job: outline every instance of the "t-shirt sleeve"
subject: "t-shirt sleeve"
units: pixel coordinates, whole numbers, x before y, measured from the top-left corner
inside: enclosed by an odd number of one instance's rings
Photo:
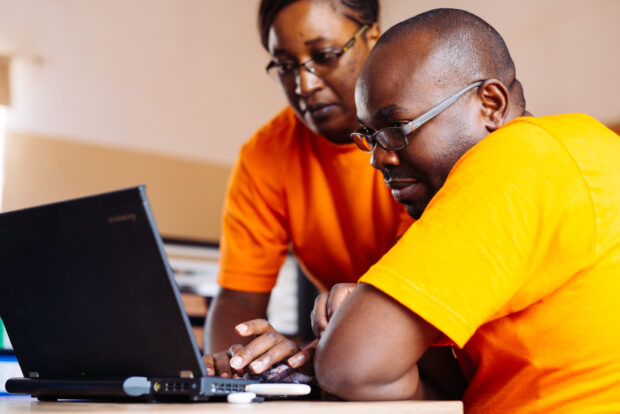
[[[400,207],[403,207],[398,210],[399,220],[399,224],[397,229],[396,240],[403,236],[407,230],[411,227],[412,224],[415,220],[411,217],[403,206]]]
[[[289,239],[282,193],[282,174],[278,170],[280,163],[258,146],[257,139],[253,139],[244,146],[231,176],[223,211],[222,236],[220,247],[220,265],[218,279],[220,286],[231,289],[254,292],[269,292],[275,285],[280,268],[286,257]]]
[[[420,219],[412,225],[396,245],[359,280],[375,286],[435,326],[459,346],[463,346],[481,325],[507,314],[521,310],[555,290],[586,263],[594,245],[595,227],[591,201],[578,167],[561,143],[540,127],[524,122],[514,122],[488,136],[464,155],[453,168],[444,185],[431,201]]]

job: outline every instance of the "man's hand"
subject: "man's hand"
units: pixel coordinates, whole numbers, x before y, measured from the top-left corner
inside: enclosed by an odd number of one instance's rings
[[[349,294],[357,287],[357,283],[342,283],[334,286],[330,292],[321,294],[316,298],[314,307],[311,316],[311,322],[312,328],[317,338],[321,338],[321,336],[327,327],[328,323],[335,311]]]
[[[300,351],[298,344],[278,332],[264,319],[256,319],[236,325],[235,330],[240,337],[248,337],[255,336],[255,338],[245,346],[238,344],[231,346],[228,351],[203,356],[208,376],[218,375],[224,377],[235,377],[242,376],[246,369],[255,374],[261,374],[275,364],[286,359],[289,366],[296,369],[302,367],[312,360],[316,343],[312,343]]]

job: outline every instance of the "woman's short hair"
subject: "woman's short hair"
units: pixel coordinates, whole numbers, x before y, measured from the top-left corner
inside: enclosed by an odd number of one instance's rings
[[[378,21],[379,13],[379,5],[378,0],[311,0],[314,1],[328,1],[332,3],[336,10],[341,10],[343,15],[359,24],[360,26],[365,24],[372,25]],[[259,8],[258,21],[258,26],[262,43],[265,49],[268,49],[268,37],[270,28],[278,13],[287,6],[301,0],[261,0]]]

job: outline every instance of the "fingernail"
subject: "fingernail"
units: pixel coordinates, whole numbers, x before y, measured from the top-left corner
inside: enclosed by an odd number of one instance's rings
[[[244,324],[240,324],[235,327],[238,333],[242,334],[246,332],[248,329],[247,325]]]
[[[230,361],[231,368],[232,367],[236,369],[240,369],[241,367],[242,361],[241,357],[237,356],[234,356]]]
[[[254,361],[251,365],[252,370],[257,371],[261,370],[262,369],[264,365],[262,361]]]
[[[304,356],[302,355],[298,355],[298,356],[291,357],[288,361],[289,365],[296,367],[301,364],[302,364],[304,360]]]
[[[207,368],[207,375],[210,376],[214,376],[215,374],[215,372],[213,368]]]

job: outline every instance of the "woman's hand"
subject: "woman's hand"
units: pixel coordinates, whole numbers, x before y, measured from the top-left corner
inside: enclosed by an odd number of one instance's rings
[[[231,346],[228,351],[216,353],[212,355],[206,355],[202,358],[209,376],[217,375],[224,377],[242,376],[247,370],[257,375],[262,373],[277,363],[286,360],[287,364],[293,368],[300,368],[313,359],[314,347],[310,345],[301,350],[297,343],[276,331],[266,319],[256,319],[236,325],[235,332],[242,337],[257,336],[251,342],[244,346],[239,344]]]
[[[292,368],[304,371],[311,371],[312,361],[318,340],[327,327],[329,319],[344,300],[356,287],[355,283],[336,284],[329,293],[322,294],[317,297],[311,316],[312,329],[318,338],[302,349],[294,341],[279,333],[264,319],[256,319],[238,324],[235,328],[236,333],[241,337],[257,336],[250,343],[244,346],[239,344],[233,345],[226,351],[204,356],[203,359],[208,375],[216,375],[224,377],[238,377],[249,371],[255,374],[261,374],[278,362],[284,361]]]

